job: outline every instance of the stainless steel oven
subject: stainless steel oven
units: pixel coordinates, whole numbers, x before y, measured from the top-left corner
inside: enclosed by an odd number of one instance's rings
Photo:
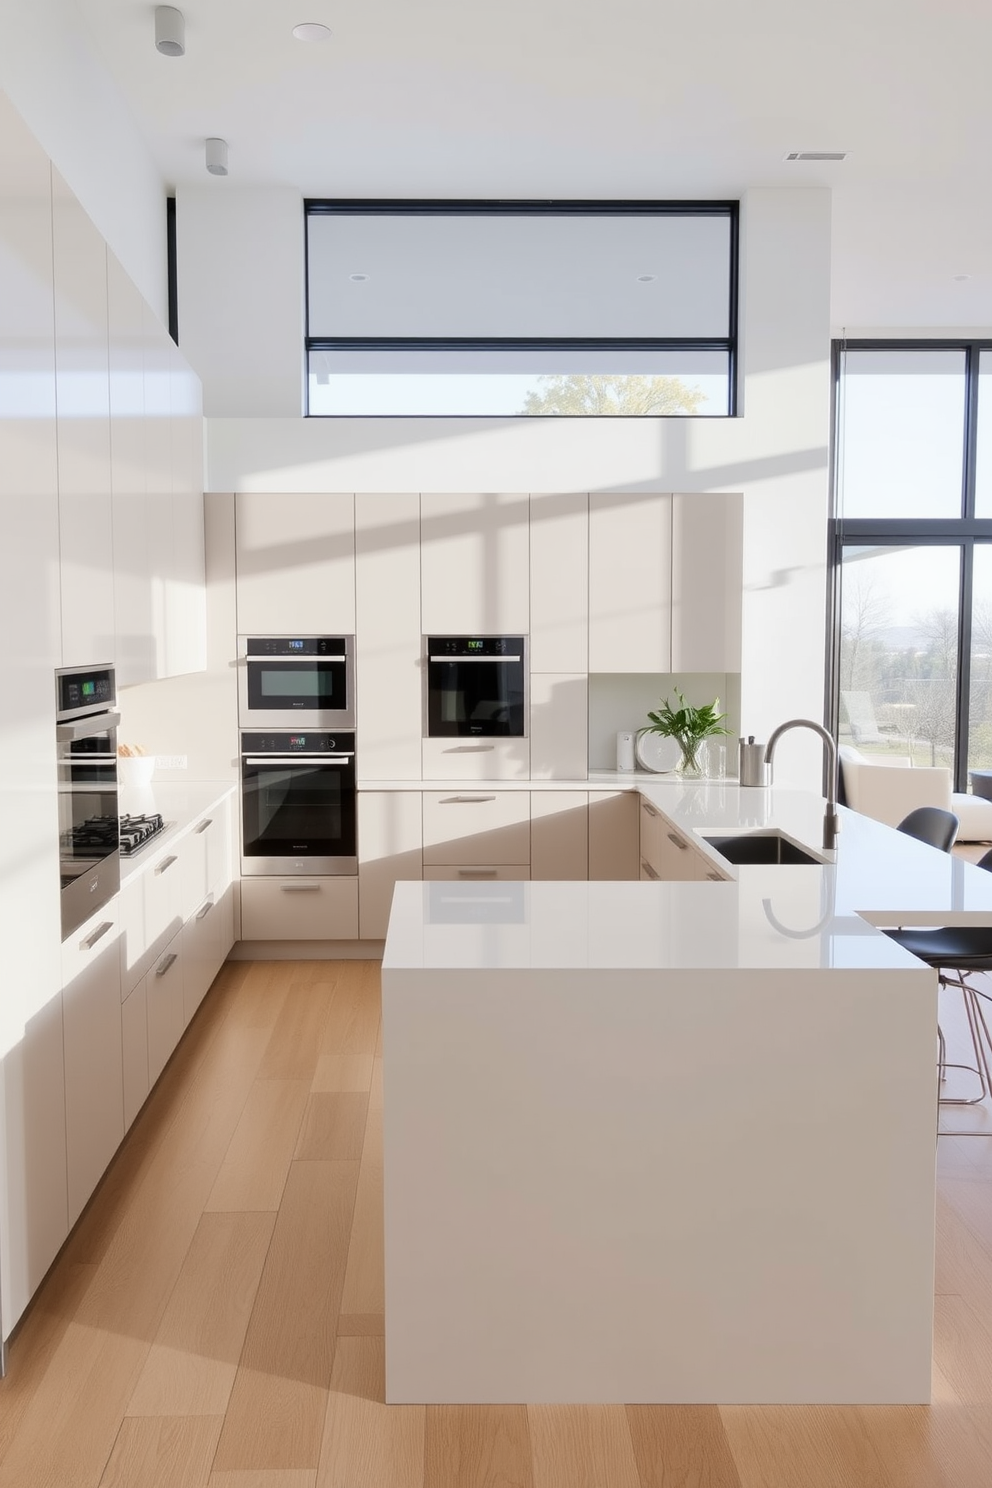
[[[239,721],[242,729],[355,729],[354,663],[354,636],[290,636],[239,636]]]
[[[521,636],[427,636],[424,640],[426,683],[425,736],[478,738],[517,737],[526,736],[526,681],[525,638]]]
[[[117,765],[117,714],[114,668],[109,665],[56,671],[56,722],[62,937],[66,938],[117,892],[120,886],[119,828]]]
[[[355,735],[350,732],[243,732],[241,736],[242,876],[335,875],[357,875]]]

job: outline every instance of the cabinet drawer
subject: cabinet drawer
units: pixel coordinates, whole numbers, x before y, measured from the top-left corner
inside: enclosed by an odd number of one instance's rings
[[[182,879],[181,856],[183,844],[174,842],[159,851],[138,876],[126,884],[120,895],[121,917],[121,962],[122,994],[126,996],[180,929],[182,922]]]
[[[431,738],[422,740],[422,775],[424,780],[516,780],[528,778],[530,772],[530,750],[528,738],[501,739],[475,742],[469,739],[445,738]]]
[[[242,940],[315,940],[358,939],[358,879],[352,877],[332,878],[242,879]]]
[[[209,893],[223,888],[231,879],[231,848],[230,801],[226,799],[220,802],[196,822],[182,840],[181,866],[182,916],[184,921],[197,911]]]
[[[176,934],[145,977],[147,1013],[149,1082],[152,1086],[161,1073],[184,1031],[182,934]]]
[[[148,1056],[147,987],[145,979],[141,980],[125,999],[121,1006],[122,1029],[124,1129],[129,1130],[148,1094],[150,1088]]]
[[[530,869],[528,864],[507,865],[477,864],[424,867],[424,881],[452,881],[471,882],[528,880],[530,876]]]
[[[441,793],[425,793],[423,799],[424,865],[491,864],[530,864],[530,804],[528,792],[453,791]]]

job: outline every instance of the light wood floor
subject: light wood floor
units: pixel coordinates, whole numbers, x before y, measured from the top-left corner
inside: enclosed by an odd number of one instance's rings
[[[388,1407],[384,1405],[378,965],[325,962],[231,964],[225,968],[14,1339],[0,1395],[0,1488],[458,1488],[988,1488],[992,1482],[992,1136],[941,1140],[934,1399],[930,1407]]]

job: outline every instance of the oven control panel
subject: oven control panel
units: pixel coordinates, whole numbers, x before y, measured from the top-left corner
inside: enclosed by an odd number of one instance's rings
[[[349,637],[252,637],[244,638],[244,654],[250,658],[274,657],[307,659],[313,657],[346,657],[349,652]]]
[[[241,755],[329,755],[355,754],[355,736],[354,732],[340,731],[333,734],[327,732],[306,730],[297,732],[242,732],[241,737]]]

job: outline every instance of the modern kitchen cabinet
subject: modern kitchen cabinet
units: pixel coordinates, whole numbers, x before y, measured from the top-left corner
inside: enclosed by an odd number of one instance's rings
[[[530,796],[531,837],[530,876],[532,880],[585,880],[588,876],[589,852],[588,794],[584,791],[532,791]]]
[[[672,526],[672,497],[654,492],[610,493],[595,492],[590,495],[589,528],[589,671],[595,673],[643,672],[668,673],[671,669]]]
[[[63,943],[63,1020],[68,1218],[70,1227],[76,1221],[124,1136],[119,915],[117,901],[111,901]]]
[[[424,867],[470,865],[530,865],[530,793],[526,791],[457,790],[423,793]]]
[[[360,791],[358,798],[359,902],[359,934],[362,939],[380,940],[385,938],[394,885],[398,880],[423,878],[423,842],[422,797],[420,791]]]
[[[183,981],[184,973],[183,937],[181,931],[174,936],[145,977],[149,1086],[154,1085],[179,1041],[185,1027]]]
[[[672,497],[672,597],[671,670],[675,673],[737,673],[741,668],[741,650],[743,546],[743,505],[739,493],[699,493]]]
[[[423,682],[420,647],[421,625],[421,584],[419,551],[420,498],[417,493],[363,494],[356,501],[356,668],[362,682],[357,690],[357,731],[360,748],[359,763],[364,779],[419,780],[422,768]]]
[[[137,984],[125,997],[121,1005],[124,1130],[129,1130],[140,1110],[150,1090],[148,1050],[147,989],[146,978],[141,978]]]
[[[584,493],[530,495],[530,665],[532,673],[586,673],[589,669],[589,594],[588,571],[589,543],[589,495]]]
[[[165,642],[165,676],[178,676],[206,668],[206,629],[204,571],[202,400],[200,383],[162,327],[169,367],[169,417],[171,484],[172,545],[164,579]]]
[[[640,878],[649,880],[686,881],[721,880],[728,876],[717,869],[712,860],[693,842],[689,833],[665,816],[654,804],[640,797]]]
[[[589,795],[589,880],[616,880],[635,879],[639,876],[638,795],[632,791],[590,790]]]
[[[527,779],[530,775],[530,741],[528,737],[491,739],[486,741],[452,737],[422,739],[422,773],[425,780],[477,781]]]
[[[53,170],[53,213],[52,228],[55,306],[55,345],[63,665],[114,662],[116,652],[115,636],[108,343],[107,245],[59,173]]]
[[[272,941],[357,939],[359,931],[358,877],[329,877],[245,878],[241,880],[241,917],[242,939],[246,941]]]
[[[238,492],[235,503],[237,624],[240,635],[285,635],[308,634],[348,635],[355,634],[355,497],[349,493],[302,493],[278,495]]]
[[[113,253],[107,254],[111,484],[117,684],[123,687],[154,680],[158,675],[155,619],[152,588],[153,550],[150,542],[145,439],[145,306],[141,296]]]
[[[532,673],[530,680],[530,776],[534,779],[580,779],[586,776],[588,763],[588,731],[589,693],[588,676],[584,673],[566,674]]]
[[[529,635],[530,625],[529,539],[529,500],[526,494],[474,493],[422,493],[421,499],[420,548],[422,584],[422,633],[462,635],[502,633]]]

